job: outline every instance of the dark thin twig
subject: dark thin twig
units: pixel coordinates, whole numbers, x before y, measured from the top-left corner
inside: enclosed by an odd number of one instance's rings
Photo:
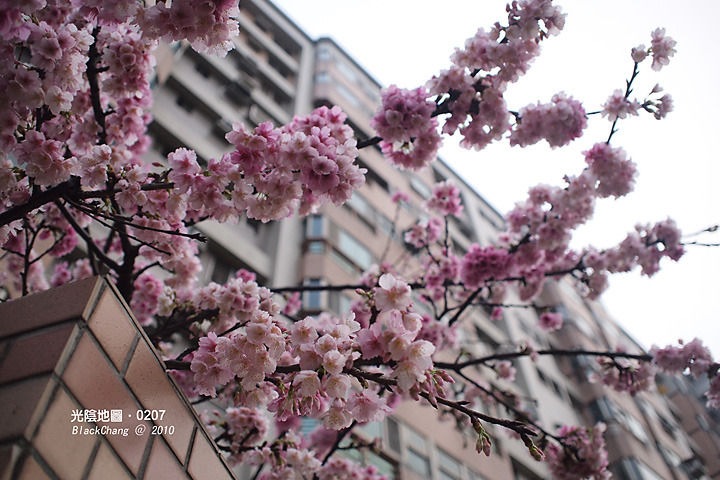
[[[549,349],[535,352],[539,355],[562,356],[592,356],[613,358],[623,358],[634,359],[642,361],[651,361],[653,357],[648,354],[634,354],[622,352],[606,352],[586,350],[573,350]],[[455,371],[459,371],[467,367],[482,364],[493,361],[505,360],[517,358],[530,355],[531,351],[522,350],[522,351],[494,354],[458,363],[442,362],[434,362],[435,367]]]
[[[632,84],[635,79],[639,73],[638,64],[637,62],[634,62],[633,71],[629,80],[626,80],[626,89],[624,97],[627,100],[632,92]],[[612,124],[610,133],[605,143],[609,145],[611,140],[613,136],[617,131],[616,126],[619,120],[619,117],[614,120]]]
[[[114,222],[123,223],[131,227],[139,230],[143,230],[184,237],[203,242],[206,242],[206,237],[200,233],[186,233],[175,230],[162,229],[134,223],[129,218],[118,215],[109,215],[95,210],[84,204],[68,198],[67,201],[74,207],[95,218],[99,217],[114,221]]]
[[[88,233],[81,227],[70,213],[60,201],[56,200],[54,203],[58,208],[63,216],[77,233],[82,237],[86,244],[88,249],[102,261],[106,265],[113,270],[117,271],[119,267],[118,263],[107,256],[95,243]]]

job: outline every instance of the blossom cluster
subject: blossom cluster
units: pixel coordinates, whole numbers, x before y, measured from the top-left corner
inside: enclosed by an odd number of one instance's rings
[[[179,149],[167,156],[171,170],[168,176],[175,186],[168,199],[175,216],[201,219],[211,216],[220,221],[231,220],[243,212],[249,217],[263,221],[278,220],[290,216],[297,206],[304,215],[326,202],[343,203],[364,181],[363,171],[354,162],[357,152],[351,129],[343,123],[346,117],[339,107],[320,107],[308,115],[295,117],[291,123],[282,128],[275,128],[268,122],[261,124],[250,133],[242,123],[236,123],[226,137],[237,149],[219,159],[211,159],[207,169],[201,168],[194,152],[186,149]]]
[[[405,232],[404,241],[416,248],[420,248],[434,243],[440,238],[442,230],[443,224],[441,219],[437,217],[433,217],[426,221],[421,221],[411,227]]]
[[[366,306],[377,311],[373,324],[362,327],[352,313],[343,319],[307,317],[286,327],[279,317],[280,308],[270,297],[270,291],[260,287],[251,279],[238,277],[223,285],[213,283],[200,290],[193,302],[201,308],[217,312],[219,324],[213,328],[220,331],[234,324],[241,324],[243,329],[220,337],[213,330],[199,340],[199,348],[193,353],[191,363],[196,393],[214,397],[218,386],[224,386],[237,377],[240,397],[246,407],[264,406],[281,421],[304,415],[320,417],[326,428],[337,430],[349,426],[353,420],[361,423],[378,421],[391,411],[386,399],[372,389],[357,391],[352,388],[354,376],[363,374],[353,366],[361,354],[365,359],[380,358],[383,364],[391,361],[394,365],[385,375],[396,393],[417,397],[421,392],[429,392],[431,398],[445,395],[442,385],[453,380],[446,374],[433,370],[431,357],[436,346],[429,341],[416,338],[423,326],[423,317],[411,311],[411,288],[388,272],[379,277]],[[287,373],[281,385],[267,379],[280,371]],[[289,365],[296,365],[287,372],[282,368]]]
[[[240,406],[226,408],[223,412],[215,411],[211,413],[203,412],[201,418],[211,431],[214,437],[226,438],[229,440],[230,458],[233,463],[238,463],[248,456],[249,447],[260,445],[267,436],[270,430],[270,423],[266,413],[259,409]]]
[[[150,271],[130,282],[130,287],[154,286],[144,292],[136,287],[131,302],[144,322],[149,322],[159,310],[157,298],[163,285],[190,290],[201,267],[189,225],[210,218],[220,221],[234,221],[242,214],[265,221],[285,218],[298,208],[303,215],[327,202],[342,203],[364,182],[363,171],[353,163],[357,153],[352,132],[339,108],[321,108],[278,129],[264,123],[251,133],[238,126],[227,137],[237,145],[235,151],[200,167],[195,153],[183,148],[169,154],[167,170],[143,160],[151,141],[147,134],[152,100],[150,85],[159,37],[167,41],[187,39],[196,47],[221,53],[231,46],[230,36],[236,33],[237,2],[161,2],[145,7],[135,2],[70,2],[59,0],[47,9],[44,1],[7,6],[1,33],[8,46],[0,50],[0,87],[9,94],[0,99],[0,213],[20,208],[35,195],[58,186],[57,199],[65,195],[76,200],[60,215],[51,215],[54,205],[40,205],[34,213],[46,216],[45,223],[38,217],[39,236],[53,235],[58,243],[50,252],[55,258],[66,254],[79,242],[75,229],[88,227],[88,220],[69,226],[64,216],[81,217],[86,213],[105,227],[88,232],[85,241],[103,245],[106,264],[136,248],[137,269],[155,264],[172,273],[160,282]],[[4,263],[17,273],[26,268],[24,292],[44,286],[42,265],[31,262],[32,268],[10,259]],[[17,220],[0,224],[0,245],[14,240],[23,224]],[[106,243],[98,237],[119,228],[113,223],[119,219],[131,241],[123,242],[112,233]],[[14,254],[35,257],[45,255],[28,244]],[[65,273],[56,278],[73,278]]]
[[[508,6],[508,23],[505,27],[498,23],[488,32],[480,28],[473,37],[467,40],[463,49],[457,49],[451,58],[452,66],[427,82],[430,93],[446,100],[449,116],[443,126],[443,133],[453,133],[459,128],[463,138],[461,145],[467,148],[480,149],[501,138],[510,129],[509,114],[503,95],[508,83],[517,81],[528,69],[532,61],[540,52],[539,42],[549,35],[555,35],[563,28],[565,16],[559,7],[546,0],[535,0],[524,2],[514,2]]]
[[[321,107],[280,127],[265,122],[251,130],[237,122],[225,137],[234,149],[203,164],[192,150],[181,148],[169,153],[166,165],[148,165],[143,158],[149,147],[151,84],[157,43],[187,40],[198,51],[223,54],[232,48],[239,11],[233,0],[175,0],[169,2],[37,0],[4,4],[0,24],[0,88],[6,93],[0,100],[0,214],[12,214],[0,227],[3,256],[2,289],[29,293],[95,274],[107,268],[116,278],[138,321],[160,333],[187,326],[194,342],[182,383],[188,393],[237,402],[223,413],[205,419],[237,462],[272,466],[258,478],[282,478],[296,473],[321,478],[379,478],[374,467],[362,468],[343,458],[320,459],[333,448],[338,429],[381,420],[403,399],[426,400],[434,405],[452,395],[453,377],[436,367],[435,352],[458,346],[460,329],[444,315],[462,311],[464,304],[494,307],[492,319],[500,318],[509,285],[517,286],[522,301],[536,297],[547,278],[572,273],[594,297],[605,288],[607,275],[640,266],[644,275],[655,274],[663,257],[677,260],[684,253],[679,231],[671,220],[639,227],[614,249],[574,251],[569,248],[572,231],[592,217],[596,199],[625,196],[635,186],[635,166],[623,150],[600,142],[585,153],[586,168],[562,187],[537,186],[507,215],[508,231],[493,245],[472,244],[457,254],[446,221],[463,213],[459,189],[449,181],[437,185],[423,206],[436,217],[421,220],[406,231],[405,241],[423,255],[416,264],[419,290],[387,263],[365,273],[352,312],[340,318],[325,314],[290,322],[285,318],[300,311],[299,295],[292,296],[283,309],[249,272],[241,271],[225,283],[197,287],[201,268],[194,225],[205,220],[232,222],[240,215],[266,222],[311,212],[327,203],[342,204],[364,183],[364,170],[356,165],[357,143],[340,107]],[[416,90],[388,87],[371,125],[382,138],[380,146],[387,158],[399,168],[422,169],[435,159],[443,134],[461,133],[463,147],[480,149],[508,135],[511,145],[527,146],[545,139],[551,147],[564,146],[582,134],[588,122],[583,104],[563,93],[511,113],[504,98],[507,87],[525,73],[540,50],[540,42],[563,28],[565,16],[550,0],[520,0],[509,4],[507,24],[480,30],[450,57],[453,65]],[[550,445],[544,453],[556,478],[607,478],[600,424],[591,431],[566,426],[558,432],[565,446]],[[720,377],[707,349],[696,340],[684,345],[653,350],[654,365],[662,371],[709,375],[708,405],[720,406]],[[644,110],[661,119],[672,109],[672,98],[656,86],[646,100],[632,100],[619,89],[604,104],[601,112],[613,122]],[[649,382],[655,367],[605,359],[603,383],[633,393]],[[675,42],[660,29],[653,32],[651,46],[632,49],[635,66],[651,55],[653,69],[660,70],[674,53]],[[510,360],[487,364],[503,380],[513,381],[517,371]],[[543,312],[538,325],[549,332],[562,327],[562,315]],[[313,417],[322,423],[307,440],[297,434],[302,417]],[[272,413],[281,439],[266,443],[270,425],[266,412]],[[89,257],[72,262],[64,259],[84,243]],[[59,258],[48,281],[41,259]],[[486,433],[479,436],[478,450],[490,454],[490,441]],[[426,303],[436,315],[418,313],[415,301]],[[464,398],[490,398],[479,386]],[[397,193],[393,202],[409,201],[409,196]],[[528,346],[522,351],[534,358],[538,353]]]
[[[566,446],[560,446],[554,443],[547,446],[544,452],[547,463],[554,478],[561,480],[578,480],[582,479],[601,480],[607,479],[612,476],[608,468],[608,457],[603,436],[606,426],[602,423],[598,423],[591,429],[574,426],[563,426],[559,429],[557,434]]]
[[[607,116],[610,121],[614,121],[626,118],[628,115],[633,116],[638,116],[640,108],[652,114],[656,119],[660,120],[666,117],[668,113],[672,111],[673,107],[673,102],[671,94],[666,94],[653,99],[653,95],[658,94],[664,90],[657,83],[650,92],[649,96],[645,98],[642,102],[636,99],[630,100],[627,94],[617,88],[613,93],[606,101],[601,112],[603,116]]]
[[[220,162],[232,177],[220,180],[223,190],[232,180],[234,187],[231,195],[234,208],[247,212],[248,216],[265,222],[285,218],[293,213],[293,208],[299,204],[301,213],[305,214],[327,202],[342,203],[350,197],[353,191],[364,183],[364,171],[353,162],[358,155],[352,129],[344,123],[346,116],[338,106],[332,108],[320,107],[308,115],[296,116],[291,123],[277,130],[268,123],[261,124],[252,132],[248,132],[242,124],[236,123],[226,137],[237,149]]]
[[[387,480],[387,477],[378,473],[378,469],[374,465],[362,466],[345,457],[332,457],[326,462],[320,461],[314,444],[309,446],[307,441],[291,431],[285,435],[282,446],[275,448],[268,446],[255,449],[245,456],[249,464],[260,468],[267,465],[271,468],[260,473],[257,478],[261,480],[272,480],[288,478],[308,478],[313,477],[323,480]]]
[[[437,132],[438,122],[434,115],[447,114],[442,127],[443,133],[451,134],[459,129],[464,138],[460,144],[467,148],[481,149],[494,141],[501,139],[510,127],[508,111],[503,94],[507,84],[518,80],[528,69],[532,60],[540,53],[539,42],[549,35],[557,34],[564,26],[564,14],[548,0],[533,0],[508,4],[508,25],[502,27],[498,22],[489,33],[482,29],[466,41],[464,49],[457,49],[451,58],[452,66],[431,79],[424,88],[405,90],[392,86],[383,91],[381,105],[371,123],[381,138],[382,151],[391,162],[405,168],[421,169],[434,158],[442,140]],[[578,135],[584,126],[584,111],[576,106],[576,102],[563,102],[559,96],[552,110],[554,127],[562,126],[564,130],[559,132],[537,125],[531,112],[526,125],[515,137],[525,137],[520,143],[528,141],[531,129],[534,135],[550,132],[550,143],[561,145]],[[438,98],[437,104],[429,100],[429,95]]]
[[[127,23],[138,25],[144,36],[152,40],[161,38],[168,43],[179,40],[187,40],[199,51],[220,54],[224,54],[232,48],[232,38],[238,34],[237,16],[239,12],[237,2],[232,0],[214,1],[207,0],[199,2],[188,0],[173,1],[169,3],[159,2],[147,6],[130,0],[119,0],[109,4],[100,0],[89,0],[83,3],[82,14],[96,16],[102,26]]]
[[[433,189],[432,194],[424,203],[424,207],[434,213],[440,214],[442,216],[452,215],[459,217],[463,211],[463,207],[460,195],[460,189],[450,180],[446,180],[436,184]]]
[[[514,269],[514,265],[513,261],[515,257],[509,254],[507,249],[491,246],[485,247],[481,247],[477,244],[473,244],[462,258],[460,270],[460,277],[463,283],[468,287],[474,289],[493,279],[503,279],[509,276]]]
[[[605,143],[599,143],[584,153],[587,166],[577,177],[565,177],[568,185],[564,188],[541,185],[531,188],[527,201],[518,204],[506,217],[510,228],[505,241],[509,248],[513,249],[514,274],[525,277],[525,298],[530,298],[538,291],[539,285],[535,280],[550,272],[560,272],[585,267],[583,281],[590,297],[596,297],[607,287],[607,274],[630,270],[641,265],[643,274],[650,276],[658,270],[660,261],[664,256],[676,261],[685,253],[680,240],[680,232],[674,222],[669,219],[651,226],[640,226],[616,247],[601,251],[589,247],[579,254],[569,249],[569,243],[573,230],[591,218],[596,200],[600,198],[624,196],[632,190],[636,173],[635,164],[627,158],[623,149],[611,147]]]
[[[588,247],[584,252],[583,261],[592,271],[587,273],[586,279],[592,295],[596,296],[604,290],[606,286],[608,273],[617,273],[629,271],[640,265],[642,275],[651,276],[659,271],[661,260],[666,257],[676,261],[686,252],[681,242],[681,233],[673,220],[669,219],[652,225],[640,225],[615,247],[600,251]]]
[[[540,328],[546,331],[551,332],[562,328],[563,322],[563,317],[562,313],[556,312],[546,312],[541,314],[539,320],[539,324]]]
[[[424,168],[434,159],[441,142],[441,138],[437,131],[438,121],[432,117],[436,105],[428,99],[428,91],[422,87],[411,90],[401,89],[394,85],[383,90],[381,98],[382,102],[377,113],[371,120],[371,125],[382,139],[381,144],[382,152],[391,162],[400,167],[418,170]]]
[[[580,137],[587,124],[586,113],[580,102],[562,92],[553,96],[550,104],[543,104],[529,105],[521,109],[518,114],[520,120],[509,136],[510,145],[518,145],[523,147],[534,144],[544,139],[552,148],[565,146],[576,138]]]
[[[720,408],[720,365],[714,361],[708,348],[703,345],[701,340],[697,338],[687,343],[680,342],[680,346],[669,346],[662,348],[655,346],[649,351],[653,358],[653,363],[662,371],[669,374],[679,374],[688,370],[696,379],[705,374],[709,378],[710,384],[709,390],[706,394],[708,407]]]
[[[664,28],[658,28],[652,32],[651,48],[650,46],[649,52],[652,56],[652,69],[658,71],[660,70],[669,63],[669,57],[674,57],[676,41],[666,35],[666,32]]]
[[[460,275],[461,261],[459,257],[448,248],[443,247],[438,250],[436,255],[427,255],[423,260],[423,271],[422,276],[419,280],[423,282],[429,298],[433,301],[437,301],[443,297],[445,293],[446,285],[452,285],[456,283]],[[429,219],[428,225],[434,224],[433,219]]]
[[[658,371],[653,364],[649,362],[638,362],[623,358],[614,358],[600,357],[597,361],[600,371],[598,374],[591,374],[589,380],[592,382],[599,381],[604,385],[608,386],[619,392],[625,392],[631,395],[634,395],[642,391],[647,391],[654,383],[655,375]]]

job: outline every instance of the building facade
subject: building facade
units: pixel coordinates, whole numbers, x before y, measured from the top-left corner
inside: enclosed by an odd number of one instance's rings
[[[166,154],[181,146],[195,149],[200,159],[216,158],[232,148],[223,138],[233,122],[241,121],[252,127],[267,120],[279,125],[320,105],[340,105],[359,139],[373,137],[370,119],[375,114],[382,87],[331,38],[312,39],[271,3],[264,0],[241,1],[239,37],[235,41],[235,49],[224,58],[201,55],[181,44],[164,47],[159,62],[151,131],[154,141],[151,161],[162,161]],[[360,274],[374,263],[399,260],[407,252],[401,232],[426,216],[421,205],[435,183],[450,178],[461,190],[465,208],[462,218],[452,220],[449,231],[459,255],[473,243],[491,245],[504,227],[503,216],[441,160],[422,172],[401,171],[388,164],[377,147],[362,148],[358,162],[367,169],[366,184],[343,207],[325,207],[310,216],[263,224],[245,219],[234,225],[203,224],[199,227],[210,239],[203,253],[205,280],[223,282],[236,270],[243,267],[256,273],[260,283],[273,288],[295,285],[353,285]],[[477,379],[502,389],[514,388],[522,408],[551,432],[561,425],[607,423],[606,436],[612,471],[620,480],[705,478],[709,473],[700,454],[702,439],[685,431],[676,405],[669,396],[654,392],[631,396],[617,394],[587,380],[596,367],[594,360],[585,357],[563,358],[544,356],[534,362],[527,358],[516,359],[517,381],[511,386],[483,371],[472,372]],[[476,454],[473,436],[456,430],[452,422],[420,404],[406,404],[384,422],[359,428],[355,435],[366,438],[381,437],[383,448],[354,454],[358,461],[377,465],[390,478],[467,480],[534,479],[551,478],[544,464],[533,461],[522,443],[497,429],[490,431],[494,444],[490,458]],[[605,350],[621,346],[632,352],[642,350],[604,311],[600,304],[583,299],[570,284],[561,283],[546,287],[539,302],[563,313],[565,325],[558,334],[548,335],[537,328],[537,313],[531,309],[508,310],[502,321],[492,321],[488,310],[477,308],[466,313],[459,336],[461,347],[476,357],[529,341],[539,348]],[[357,299],[353,290],[304,292],[303,307],[308,315],[325,310],[341,314]],[[390,196],[401,190],[411,198],[397,209]],[[500,405],[487,405],[487,414],[507,415]]]

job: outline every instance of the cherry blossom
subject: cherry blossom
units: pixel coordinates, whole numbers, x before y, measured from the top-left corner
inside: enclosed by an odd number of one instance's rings
[[[667,36],[664,28],[658,28],[652,32],[652,39],[650,49],[652,56],[652,69],[658,71],[660,70],[669,63],[669,57],[674,56],[676,42],[671,37]]]
[[[555,312],[547,312],[540,315],[539,326],[544,330],[548,331],[552,331],[557,330],[561,328],[563,324],[563,317],[561,313]]]
[[[585,479],[599,480],[610,478],[611,474],[608,468],[608,459],[603,436],[606,427],[604,423],[599,423],[591,429],[585,429],[574,426],[564,426],[559,429],[558,434],[569,447],[562,447],[551,443],[545,450],[547,462],[554,477],[562,480]]]
[[[580,137],[587,124],[586,113],[580,102],[562,92],[553,96],[550,104],[538,104],[525,106],[518,112],[519,122],[509,137],[511,145],[528,146],[545,139],[552,148],[559,147],[567,145],[576,138]]]
[[[37,0],[5,5],[0,26],[0,86],[6,94],[0,99],[0,231],[2,293],[23,295],[107,272],[155,342],[168,351],[181,344],[184,351],[166,361],[187,394],[228,406],[203,418],[233,462],[258,466],[257,478],[281,478],[295,474],[325,478],[382,478],[373,467],[362,467],[335,455],[336,440],[355,425],[383,420],[403,400],[442,405],[478,434],[477,451],[491,454],[491,440],[479,419],[510,429],[539,461],[543,454],[527,437],[541,426],[510,423],[469,409],[477,400],[494,401],[493,389],[482,381],[454,386],[466,365],[485,366],[510,385],[515,378],[514,355],[536,358],[542,353],[524,343],[507,357],[441,362],[465,340],[462,322],[468,309],[483,307],[495,321],[514,308],[537,307],[539,326],[549,332],[562,328],[562,315],[531,303],[549,281],[572,281],[588,297],[595,298],[606,288],[609,275],[638,268],[647,276],[657,273],[664,258],[676,261],[685,253],[681,232],[671,219],[638,227],[616,246],[604,249],[570,247],[574,231],[592,218],[597,201],[629,195],[636,183],[636,167],[623,149],[605,140],[584,151],[585,167],[562,178],[561,186],[536,185],[505,217],[507,227],[493,243],[456,243],[449,226],[465,215],[459,188],[448,180],[435,185],[419,216],[395,225],[409,247],[400,262],[374,264],[358,280],[351,312],[341,316],[326,312],[302,318],[301,288],[276,295],[243,269],[223,283],[200,281],[199,221],[236,222],[240,216],[267,222],[310,213],[326,205],[342,205],[366,180],[356,160],[361,147],[377,144],[390,163],[400,169],[422,169],[433,163],[444,136],[459,133],[461,146],[478,151],[500,140],[522,148],[543,140],[556,149],[582,136],[589,121],[583,103],[564,93],[511,112],[506,94],[529,69],[545,40],[563,30],[566,14],[549,0],[517,0],[507,6],[507,19],[477,32],[450,56],[450,65],[417,89],[386,88],[370,125],[378,136],[362,142],[338,106],[322,106],[283,125],[235,123],[226,135],[228,153],[202,162],[193,150],[179,147],[158,164],[147,163],[155,51],[161,42],[187,41],[197,51],[224,56],[238,33],[238,3],[230,0],[153,2]],[[720,375],[709,351],[699,340],[651,350],[652,363],[626,358],[621,350],[600,359],[601,383],[631,394],[649,386],[655,369],[709,378],[708,406],[720,406]],[[660,70],[675,53],[675,41],[659,28],[652,33],[650,46],[631,49],[634,76],[597,108],[614,124],[644,111],[661,120],[673,109],[672,97],[657,85],[645,99],[629,98],[641,62],[652,56],[652,70]],[[591,429],[563,427],[543,451],[555,478],[608,478],[601,424]],[[299,433],[303,415],[317,419],[322,424],[309,438]],[[390,198],[397,208],[410,202],[410,195],[397,190]],[[279,436],[272,439],[271,416]]]
[[[457,217],[461,215],[463,208],[460,196],[460,189],[450,180],[446,180],[435,185],[433,189],[432,196],[424,202],[424,206],[429,210],[442,216],[453,215]]]

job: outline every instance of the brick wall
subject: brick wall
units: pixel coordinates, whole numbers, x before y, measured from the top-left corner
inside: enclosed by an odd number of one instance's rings
[[[234,479],[192,408],[171,377],[166,374],[161,360],[114,287],[106,280],[96,277],[12,301],[0,304],[0,453],[0,474],[3,479],[205,479]],[[106,417],[113,410],[123,412],[119,422]],[[158,412],[151,419],[145,420],[145,410]]]

